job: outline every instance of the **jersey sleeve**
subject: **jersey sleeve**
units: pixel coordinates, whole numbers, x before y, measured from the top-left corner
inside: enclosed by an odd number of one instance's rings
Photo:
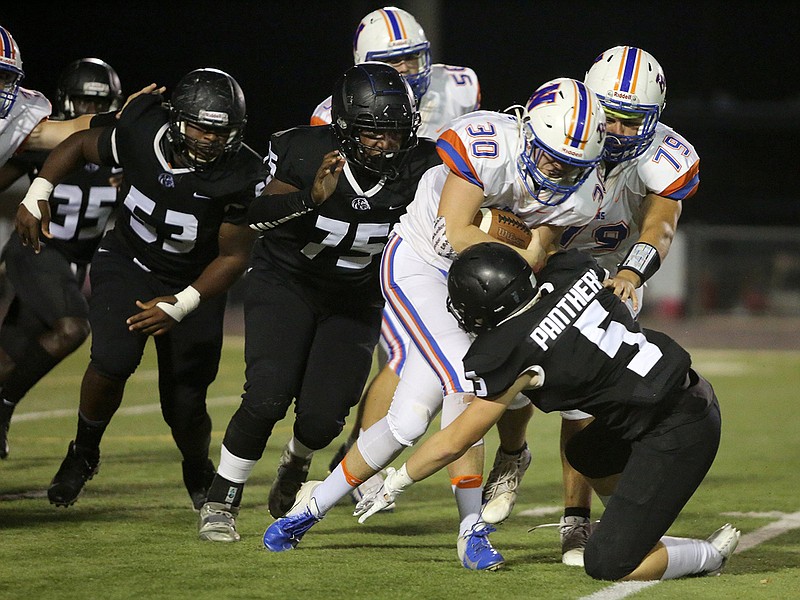
[[[329,96],[317,106],[313,112],[309,123],[314,126],[327,125],[331,123],[332,119],[331,115],[332,97]]]
[[[658,129],[656,137],[646,153],[639,162],[638,173],[649,193],[654,193],[660,196],[676,200],[683,200],[692,197],[697,191],[699,184],[699,156],[695,149],[684,137],[664,125]]]

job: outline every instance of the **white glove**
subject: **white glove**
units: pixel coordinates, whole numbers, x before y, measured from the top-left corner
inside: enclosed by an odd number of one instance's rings
[[[415,482],[408,475],[406,471],[406,466],[405,464],[398,470],[388,466],[386,470],[387,475],[381,487],[365,496],[359,501],[355,508],[353,515],[359,517],[358,522],[363,524],[369,517],[382,510],[393,503],[398,495]]]

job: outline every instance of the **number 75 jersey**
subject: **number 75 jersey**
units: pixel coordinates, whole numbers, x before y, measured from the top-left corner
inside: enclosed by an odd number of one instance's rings
[[[653,194],[679,202],[694,195],[699,185],[699,157],[693,146],[682,136],[666,125],[658,123],[653,141],[646,151],[638,157],[615,165],[604,164],[606,173],[590,186],[591,179],[574,194],[581,199],[601,201],[593,220],[586,225],[568,228],[561,237],[561,245],[566,248],[576,248],[591,253],[603,267],[615,274],[617,265],[623,260],[631,246],[639,240],[639,227],[643,214],[642,206],[646,195]]]

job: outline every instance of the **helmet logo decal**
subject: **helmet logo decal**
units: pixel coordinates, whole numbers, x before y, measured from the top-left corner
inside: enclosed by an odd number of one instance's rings
[[[174,179],[172,173],[164,172],[159,175],[158,180],[159,184],[164,188],[171,189],[175,187]]]
[[[545,103],[551,103],[555,101],[555,97],[559,87],[558,83],[557,83],[539,88],[530,98],[527,107],[528,112],[535,107]]]
[[[618,76],[619,85],[619,89],[623,91],[630,91],[636,88],[640,64],[640,52],[638,48],[627,48],[625,58],[620,65],[620,72]]]
[[[372,208],[367,198],[360,196],[352,198],[351,205],[354,210],[364,211],[369,210]]]
[[[565,140],[565,144],[583,150],[588,140],[588,136],[585,136],[585,131],[591,131],[591,117],[589,103],[589,94],[587,88],[582,84],[578,82],[573,83],[576,89],[576,95],[578,100],[573,108],[573,112],[572,123]]]

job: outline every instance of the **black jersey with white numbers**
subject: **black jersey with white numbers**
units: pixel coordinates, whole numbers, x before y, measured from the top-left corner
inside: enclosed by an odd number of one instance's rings
[[[261,158],[246,146],[224,164],[203,172],[170,164],[172,155],[166,135],[170,116],[159,95],[143,95],[136,98],[125,107],[116,125],[103,133],[98,145],[103,162],[118,164],[124,171],[122,193],[124,198],[112,230],[104,237],[99,250],[121,253],[162,280],[178,284],[191,283],[218,254],[218,234],[221,223],[246,224],[246,209],[255,192],[256,185],[266,176]]]
[[[574,249],[552,255],[536,278],[545,294],[531,308],[490,331],[479,335],[464,358],[466,375],[473,380],[479,396],[492,397],[503,393],[524,372],[538,372],[541,387],[527,393],[536,406],[545,412],[579,409],[593,415],[628,439],[633,439],[648,427],[658,412],[659,403],[684,380],[691,363],[690,355],[671,338],[662,333],[641,328],[625,305],[610,290],[601,286],[606,272],[589,256]]]
[[[434,143],[421,139],[397,177],[392,180],[384,180],[353,170],[348,162],[340,175],[337,187],[331,196],[317,208],[285,221],[264,233],[256,244],[254,259],[267,261],[284,269],[308,285],[363,301],[382,302],[378,279],[380,256],[392,229],[413,199],[420,178],[427,169],[440,163]],[[304,191],[311,188],[324,155],[339,148],[331,126],[305,126],[274,134],[271,139],[269,156],[270,176]],[[268,201],[268,196],[257,201]]]
[[[51,216],[50,231],[52,238],[41,238],[41,243],[57,250],[71,262],[82,265],[89,263],[107,227],[109,220],[121,199],[118,193],[118,186],[121,180],[122,170],[117,167],[100,166],[92,163],[88,163],[81,168],[71,173],[56,186],[50,197],[50,208]],[[45,151],[29,151],[18,155],[15,160],[28,171],[31,180],[38,174],[49,153]]]

